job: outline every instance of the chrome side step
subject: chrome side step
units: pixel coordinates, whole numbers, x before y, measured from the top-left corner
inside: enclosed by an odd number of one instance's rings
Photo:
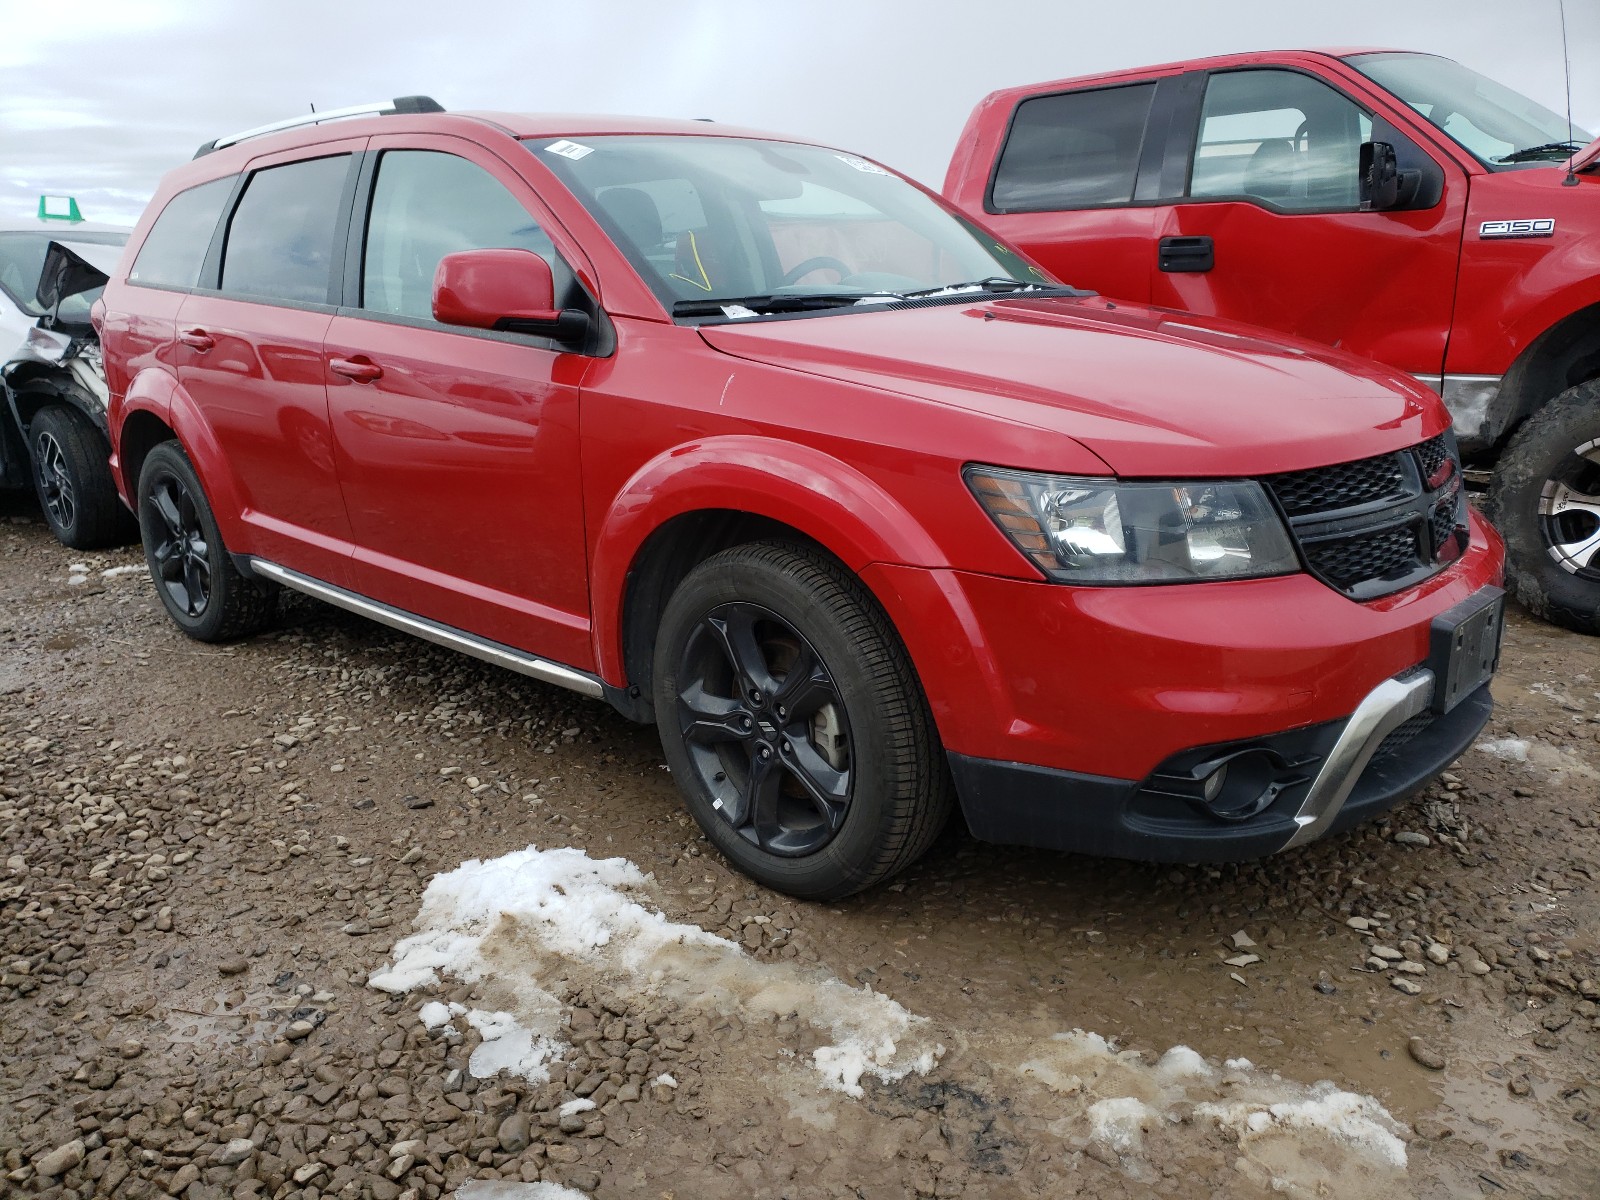
[[[598,677],[387,605],[260,558],[246,558],[252,572],[294,590],[414,636],[510,670],[594,698],[604,698],[604,689]]]

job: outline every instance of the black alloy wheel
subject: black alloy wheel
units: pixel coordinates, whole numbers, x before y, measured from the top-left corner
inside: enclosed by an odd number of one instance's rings
[[[41,503],[52,526],[58,528],[71,528],[76,524],[78,507],[72,480],[67,464],[65,451],[51,430],[40,430],[33,441]]]
[[[657,630],[651,693],[667,766],[705,836],[738,868],[765,886],[805,899],[834,900],[880,883],[915,861],[935,839],[954,804],[953,786],[928,704],[900,637],[873,596],[850,570],[818,548],[790,541],[744,543],[712,555],[689,570],[668,601]]]
[[[277,602],[277,586],[241,574],[223,542],[209,503],[193,467],[177,442],[169,440],[154,447],[145,459],[139,475],[137,510],[146,559],[161,602],[176,625],[188,636],[204,642],[222,641],[256,632],[270,622]]]
[[[157,584],[164,592],[168,603],[195,620],[203,615],[211,599],[210,545],[194,499],[185,482],[174,475],[168,474],[156,480],[146,499],[146,507],[153,516],[151,526],[156,534],[156,543],[150,554]]]
[[[684,647],[677,678],[678,723],[698,779],[719,815],[739,836],[768,853],[790,857],[815,853],[835,837],[847,815],[852,785],[852,750],[844,702],[827,667],[809,641],[779,615],[755,603],[737,602],[719,605],[700,620]]]

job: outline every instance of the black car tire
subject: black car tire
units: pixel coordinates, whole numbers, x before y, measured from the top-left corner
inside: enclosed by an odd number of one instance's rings
[[[1600,508],[1600,379],[1569,388],[1525,421],[1508,444],[1497,465],[1484,508],[1506,541],[1508,586],[1530,611],[1556,624],[1581,633],[1600,634],[1600,544],[1592,541],[1600,531],[1600,513],[1574,504],[1578,497]]]
[[[275,612],[278,590],[274,584],[245,577],[234,564],[221,537],[211,509],[193,467],[177,441],[167,441],[151,449],[142,467],[138,487],[138,517],[147,563],[158,594],[170,617],[187,636],[203,642],[220,642],[253,634],[268,624]]]
[[[29,424],[28,439],[34,486],[47,523],[58,541],[73,549],[90,550],[126,544],[136,536],[136,522],[118,496],[109,465],[109,447],[102,435],[81,415],[63,404],[51,404],[37,411]]]
[[[886,880],[922,855],[943,827],[952,806],[953,788],[932,717],[906,652],[888,619],[858,579],[828,555],[799,543],[765,542],[738,546],[712,556],[689,572],[668,602],[658,630],[653,672],[655,710],[667,761],[692,814],[711,841],[742,871],[772,889],[810,900],[838,899]]]

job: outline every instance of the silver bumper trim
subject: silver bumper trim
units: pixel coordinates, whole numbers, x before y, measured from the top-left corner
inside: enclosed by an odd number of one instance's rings
[[[1364,769],[1385,737],[1405,721],[1423,712],[1431,701],[1435,675],[1426,669],[1402,677],[1386,680],[1371,691],[1352,714],[1312,784],[1295,818],[1296,830],[1280,849],[1287,849],[1310,842],[1326,832],[1340,812]]]
[[[260,558],[249,558],[249,566],[256,574],[323,601],[428,641],[539,680],[560,686],[593,698],[603,698],[604,691],[600,680],[591,674],[547,660],[518,649],[471,634],[368,598]]]

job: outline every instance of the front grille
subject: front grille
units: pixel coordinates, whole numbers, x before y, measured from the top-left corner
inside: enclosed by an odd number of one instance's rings
[[[1357,600],[1368,600],[1409,587],[1432,575],[1458,556],[1466,543],[1455,536],[1463,518],[1459,462],[1452,433],[1448,431],[1409,449],[1331,466],[1276,474],[1261,479],[1283,510],[1309,570],[1322,581]]]
[[[1270,477],[1266,482],[1271,486],[1287,514],[1291,517],[1406,497],[1406,475],[1396,455],[1386,455],[1328,467],[1287,473]]]
[[[1416,738],[1433,723],[1436,715],[1431,712],[1424,712],[1410,718],[1395,728],[1382,740],[1369,761],[1375,762],[1400,749]]]

